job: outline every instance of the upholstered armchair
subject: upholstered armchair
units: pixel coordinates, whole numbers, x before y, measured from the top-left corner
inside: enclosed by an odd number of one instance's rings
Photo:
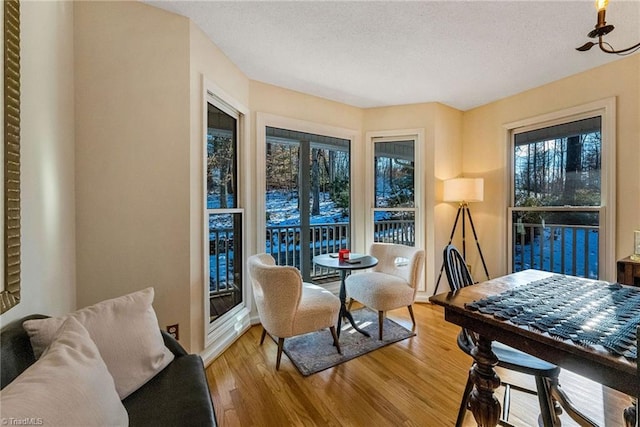
[[[276,370],[279,369],[284,342],[285,338],[312,332],[326,328],[330,329],[336,349],[341,353],[335,327],[340,309],[340,300],[329,291],[321,287],[303,282],[299,270],[290,266],[277,266],[272,256],[265,253],[250,256],[247,263],[253,290],[254,298],[261,323],[263,327],[260,343],[261,346],[267,333],[278,340],[278,348]]]
[[[385,311],[407,306],[414,326],[415,322],[412,306],[424,266],[424,251],[418,248],[398,244],[384,243],[373,243],[370,248],[370,254],[378,259],[378,264],[370,271],[350,275],[345,282],[347,293],[352,300],[356,300],[370,308],[378,311],[379,339],[382,340]]]

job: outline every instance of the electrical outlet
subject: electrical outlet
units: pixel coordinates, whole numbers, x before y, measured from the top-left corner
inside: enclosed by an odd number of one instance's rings
[[[173,324],[175,325],[171,325],[167,326],[167,332],[171,335],[172,335],[174,339],[179,340],[179,324]]]

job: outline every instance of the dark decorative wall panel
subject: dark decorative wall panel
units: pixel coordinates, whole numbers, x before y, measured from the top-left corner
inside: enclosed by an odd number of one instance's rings
[[[20,185],[20,4],[18,0],[4,0],[4,7],[4,229],[4,286],[0,295],[0,313],[3,313],[20,302],[21,250],[20,244],[21,232]]]

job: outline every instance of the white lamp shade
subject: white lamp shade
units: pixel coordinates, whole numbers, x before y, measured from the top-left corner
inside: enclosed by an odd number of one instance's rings
[[[443,197],[443,201],[448,202],[479,202],[483,201],[483,192],[484,182],[483,178],[455,178],[444,181]]]

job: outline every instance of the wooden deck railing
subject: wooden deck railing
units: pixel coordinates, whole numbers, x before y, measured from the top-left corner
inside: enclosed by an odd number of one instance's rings
[[[290,226],[268,226],[266,232],[267,252],[271,254],[279,265],[291,265],[301,269],[300,250],[300,234],[302,230],[298,224]],[[310,235],[310,249],[309,253],[310,259],[319,254],[334,253],[339,250],[350,246],[349,223],[331,223],[313,224],[309,226],[308,231]],[[415,241],[415,225],[413,220],[390,220],[388,221],[376,221],[374,225],[374,235],[375,241],[397,243],[408,245],[413,245]],[[329,269],[312,265],[310,275],[312,279],[328,279],[337,277],[337,272]]]
[[[535,224],[524,223],[513,225],[513,262],[512,266],[514,272],[531,268],[589,278],[598,278],[599,270],[599,248],[600,228],[596,226],[568,225],[558,224]]]
[[[513,272],[531,268],[597,279],[599,270],[599,227],[556,224],[525,224],[513,224]],[[233,291],[234,258],[233,233],[232,228],[211,229],[210,250],[211,275],[210,286],[211,295]],[[301,226],[269,226],[266,230],[267,252],[271,254],[279,265],[290,265],[300,268],[300,240]],[[309,226],[310,240],[310,258],[320,254],[336,252],[340,249],[349,247],[349,223],[323,223]],[[379,221],[375,223],[374,236],[375,241],[413,245],[415,241],[415,225],[413,221]],[[311,275],[312,279],[329,279],[338,277],[336,272],[325,268],[312,266]]]

